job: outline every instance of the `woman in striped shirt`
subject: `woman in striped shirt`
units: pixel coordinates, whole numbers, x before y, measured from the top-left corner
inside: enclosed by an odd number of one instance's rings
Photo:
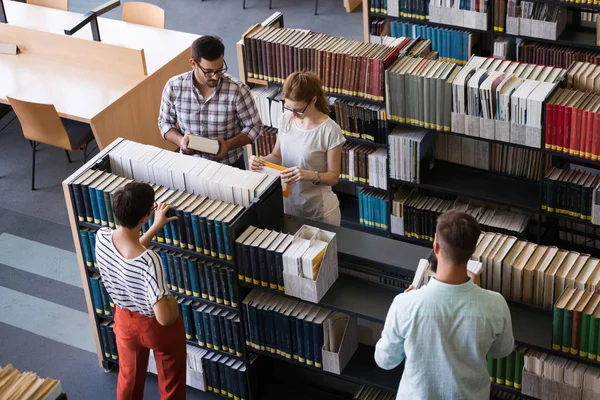
[[[133,182],[115,192],[112,204],[113,212],[119,224],[117,230],[103,228],[97,232],[96,253],[102,280],[115,305],[115,334],[120,357],[117,391],[117,399],[142,399],[143,395],[150,348],[154,353],[158,374],[158,382],[161,399],[185,399],[186,386],[186,348],[184,327],[176,299],[170,294],[160,257],[153,251],[146,248],[150,243],[153,236],[169,222],[178,217],[166,217],[170,206],[154,203],[154,190],[148,184]],[[140,238],[141,228],[150,218],[153,211],[155,215],[153,226]]]

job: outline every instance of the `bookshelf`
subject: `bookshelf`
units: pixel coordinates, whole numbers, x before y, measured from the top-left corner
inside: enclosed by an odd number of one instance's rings
[[[111,172],[109,155],[124,139],[117,139],[73,174],[63,181],[63,189],[78,262],[90,319],[96,329],[92,330],[96,347],[99,365],[109,372],[119,361],[105,357],[100,338],[100,323],[104,321],[114,321],[113,316],[97,314],[92,301],[92,291],[89,278],[100,271],[96,268],[86,265],[80,234],[80,229],[85,229],[94,232],[101,228],[106,227],[98,224],[79,221],[75,204],[73,189],[71,185],[78,177],[90,169]],[[237,293],[238,298],[242,298],[241,288],[237,285],[237,273],[234,240],[239,235],[251,224],[260,224],[276,229],[281,221],[271,218],[272,215],[283,215],[281,187],[279,180],[274,180],[272,184],[264,191],[260,198],[255,198],[249,206],[244,208],[229,224],[229,245],[233,253],[233,259],[229,261],[165,243],[151,242],[150,249],[170,251],[202,260],[233,268],[236,276],[236,282],[233,288]],[[206,304],[233,313],[241,319],[241,300],[236,307],[223,304],[171,290],[175,297],[190,300],[195,304]],[[250,370],[251,363],[247,352],[242,347],[242,356],[199,346],[197,342],[188,339],[186,343],[233,359],[242,360],[247,368],[248,387],[255,386],[251,381],[252,374]],[[240,332],[242,341],[244,332]]]

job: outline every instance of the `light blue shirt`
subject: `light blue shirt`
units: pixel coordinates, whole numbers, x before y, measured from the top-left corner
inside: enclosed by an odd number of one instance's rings
[[[490,383],[486,361],[487,353],[496,358],[506,357],[515,349],[510,312],[505,299],[498,293],[480,288],[471,281],[460,285],[450,285],[431,279],[426,287],[396,296],[388,312],[381,338],[376,345],[375,360],[382,369],[393,369],[405,360],[403,373],[396,399],[427,399],[489,399]]]

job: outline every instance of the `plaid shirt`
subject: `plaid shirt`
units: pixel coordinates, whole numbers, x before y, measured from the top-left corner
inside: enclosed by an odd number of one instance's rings
[[[262,132],[262,123],[251,93],[248,87],[228,75],[224,75],[211,95],[205,101],[193,82],[193,72],[191,71],[176,76],[170,79],[164,87],[158,123],[163,139],[169,130],[176,129],[182,133],[191,132],[192,134],[214,139],[218,137],[227,140],[244,133],[254,142]],[[222,162],[228,164],[234,164],[243,154],[243,148],[238,148],[230,151]],[[210,158],[210,155],[202,154],[201,157]]]

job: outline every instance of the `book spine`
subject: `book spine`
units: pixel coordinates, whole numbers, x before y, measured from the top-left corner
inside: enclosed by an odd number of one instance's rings
[[[231,296],[230,287],[228,283],[228,279],[227,275],[228,273],[228,269],[224,267],[220,267],[222,268],[219,268],[219,285],[221,286],[221,290],[224,304],[230,306],[231,304]]]
[[[324,343],[323,330],[323,324],[317,324],[313,323],[313,337],[314,351],[313,349],[314,363],[315,367],[319,368],[323,368],[322,361],[322,348]]]
[[[191,214],[190,218],[192,227],[195,247],[195,251],[199,253],[204,253],[202,233],[200,227],[200,223],[198,215],[194,214]]]
[[[245,281],[245,268],[246,260],[244,254],[244,246],[240,243],[236,242],[235,244],[236,250],[236,254],[238,259],[237,262],[237,274],[238,280],[243,281]]]
[[[187,264],[188,272],[190,280],[191,286],[191,294],[195,297],[199,297],[201,296],[198,270],[197,261],[192,259],[188,259]]]
[[[571,346],[570,350],[571,354],[576,355],[579,353],[580,338],[580,334],[582,323],[582,312],[574,311],[573,314],[571,333]]]
[[[206,255],[211,255],[211,245],[209,239],[209,234],[207,226],[207,221],[206,217],[198,217],[198,222],[200,234],[202,238],[203,248],[203,253]]]
[[[221,349],[221,340],[219,323],[218,321],[216,312],[212,312],[209,316],[210,325],[213,348],[218,351],[222,350]]]
[[[301,363],[306,363],[306,359],[304,342],[304,331],[303,327],[302,320],[296,318],[295,320],[294,318],[295,338],[297,347],[298,355],[298,361]]]
[[[582,314],[581,326],[580,335],[580,341],[579,356],[587,358],[588,354],[589,346],[588,338],[589,340],[589,335],[591,319],[591,314]]]
[[[243,263],[244,271],[243,273],[245,282],[248,283],[252,283],[252,270],[251,263],[252,263],[250,254],[251,246],[249,245],[244,245],[242,246],[243,258]]]
[[[164,228],[170,230],[172,240],[172,244],[175,246],[180,247],[180,243],[179,230],[178,223],[176,220],[168,223]]]
[[[573,320],[573,311],[565,309],[564,312],[563,324],[562,337],[562,344],[561,348],[562,352],[570,352],[571,340],[571,336]]]
[[[190,296],[193,294],[192,287],[192,282],[190,273],[189,268],[189,261],[182,257],[180,257],[181,270],[183,279],[184,289],[186,295]]]
[[[84,222],[86,220],[86,216],[85,205],[83,199],[80,185],[70,184],[71,189],[73,194],[73,198],[78,219],[80,222]]]
[[[93,261],[90,244],[89,242],[88,233],[86,230],[81,230],[79,231],[80,235],[80,238],[83,252],[85,261],[87,267],[92,267],[93,265]]]
[[[185,227],[186,238],[187,244],[187,249],[192,250],[192,251],[196,250],[196,238],[195,238],[193,229],[191,216],[189,212],[184,212],[182,211],[183,218],[183,222]]]
[[[506,358],[505,357],[503,358],[499,358],[496,360],[497,364],[496,369],[496,383],[502,385],[504,385],[505,381],[506,362]]]
[[[277,281],[277,289],[282,292],[284,292],[285,291],[283,275],[283,254],[281,253],[276,253],[275,256],[276,265]]]
[[[169,272],[168,263],[167,253],[163,251],[157,251],[158,255],[160,256],[163,269],[165,275],[165,279],[167,283],[167,286],[170,290],[171,286],[170,282],[171,280]]]
[[[194,337],[193,318],[191,314],[191,309],[189,304],[187,304],[181,303],[181,311],[183,319],[185,330],[186,339],[191,341]]]
[[[269,287],[269,279],[268,266],[266,258],[266,249],[262,248],[258,248],[258,258],[259,262],[258,267],[261,287]]]
[[[225,331],[225,335],[227,342],[227,344],[228,352],[234,355],[235,355],[235,346],[233,337],[232,324],[232,320],[228,318],[223,318],[224,325]]]
[[[269,288],[273,290],[277,290],[277,272],[276,259],[275,251],[266,251],[266,259],[268,274],[268,284]]]
[[[590,323],[588,345],[588,358],[593,360],[597,360],[598,338],[598,331],[599,323],[598,319],[592,316]]]
[[[220,273],[221,267],[215,265],[211,270],[212,274],[212,284],[216,301],[219,304],[223,304],[223,299],[222,286],[220,280]]]
[[[257,246],[249,246],[250,259],[251,271],[251,281],[253,285],[260,286],[260,268],[258,250]]]
[[[107,211],[106,209],[104,197],[104,192],[96,189],[95,192],[97,199],[98,213],[100,217],[100,222],[102,226],[106,226],[107,227],[109,226],[108,221]]]
[[[204,299],[208,299],[208,285],[206,281],[206,266],[204,262],[200,261],[197,264],[200,287],[201,298]]]
[[[522,375],[524,364],[524,353],[517,351],[516,350],[515,359],[515,366],[514,383],[514,387],[517,389],[521,389],[522,383]]]
[[[233,261],[232,244],[231,246],[232,240],[230,232],[230,224],[226,222],[222,222],[221,224],[222,230],[222,234],[226,259],[228,261]]]
[[[559,308],[554,305],[553,314],[553,335],[552,346],[553,350],[558,351],[561,347],[562,342],[563,344],[562,337],[562,333],[564,318],[564,309]]]
[[[179,246],[183,249],[188,249],[188,243],[187,228],[186,228],[184,212],[181,210],[175,210],[176,216],[177,216],[177,220],[173,222],[177,228],[179,239]]]
[[[213,278],[212,280],[213,274],[213,267],[214,267],[212,263],[207,263],[209,264],[205,264],[205,280],[207,288],[208,295],[208,299],[211,301],[215,302],[216,301],[214,284]]]
[[[210,320],[210,316],[208,312],[203,312],[202,315],[203,326],[203,330],[206,342],[206,347],[210,348],[208,349],[213,349],[213,338]]]
[[[174,257],[172,253],[167,253],[167,263],[169,274],[170,280],[169,285],[170,283],[170,289],[173,291],[178,291],[177,281],[175,268],[174,263]]]
[[[110,193],[107,192],[103,192],[104,205],[105,205],[107,219],[108,225],[111,228],[115,228],[115,219],[113,211],[111,202]]]
[[[111,358],[114,360],[118,360],[119,359],[118,355],[118,351],[116,343],[116,338],[114,332],[114,322],[112,322],[108,327],[108,336],[111,354]]]
[[[489,355],[487,355],[486,358],[488,372],[490,380],[490,382],[495,383],[496,377],[496,364],[497,366],[495,359],[493,358]]]
[[[202,318],[200,314],[196,309],[196,305],[192,304],[191,312],[193,323],[194,332],[193,339],[197,341],[199,346],[205,346],[202,329]]]
[[[229,352],[229,349],[227,339],[226,322],[223,313],[222,314],[217,316],[217,320],[219,327],[221,346],[222,351],[227,352]]]
[[[86,221],[91,223],[94,222],[92,205],[91,201],[91,197],[89,191],[89,187],[86,185],[82,185],[80,186],[82,198],[84,205],[85,211]]]
[[[237,308],[238,306],[239,299],[238,298],[237,283],[235,279],[235,272],[232,268],[227,268],[226,270],[227,278],[227,282],[229,290],[230,301],[232,307]]]
[[[210,253],[211,257],[218,257],[218,247],[217,242],[215,225],[213,220],[206,218],[206,227],[208,238],[208,242],[210,245]]]
[[[93,303],[96,313],[102,315],[104,311],[100,289],[99,278],[91,277],[90,276],[89,280],[91,288],[92,298]]]
[[[107,360],[111,359],[110,341],[109,340],[108,326],[101,323],[100,328],[100,334],[101,346],[104,356],[105,360]]]
[[[235,353],[237,357],[241,357],[243,355],[242,350],[243,344],[240,324],[240,320],[241,319],[237,318],[232,321],[232,332],[234,341],[234,345]]]
[[[173,255],[173,265],[176,279],[177,283],[177,289],[178,293],[185,294],[185,286],[183,276],[183,272],[181,260],[181,256],[179,255]]]
[[[505,364],[506,368],[505,379],[505,384],[508,386],[513,387],[514,385],[514,377],[515,369],[516,355],[514,350],[510,355],[506,357],[506,361]]]
[[[226,260],[226,256],[224,240],[222,227],[221,222],[222,221],[214,219],[213,225],[214,223],[215,239],[218,258],[222,260]]]
[[[111,307],[110,305],[112,301],[108,293],[102,280],[100,280],[99,283],[100,289],[100,293],[103,306],[103,311],[104,315],[108,316],[112,315],[111,311]]]

